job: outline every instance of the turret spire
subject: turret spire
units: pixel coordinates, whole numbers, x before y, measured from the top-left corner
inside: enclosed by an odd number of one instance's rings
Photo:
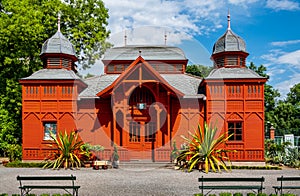
[[[58,13],[58,32],[60,32],[60,19],[61,15],[62,14]]]
[[[230,18],[230,10],[228,8],[228,13],[227,17],[228,21],[228,25],[227,30],[231,30],[231,27],[230,24],[231,26],[230,21],[231,23]]]
[[[164,36],[165,40],[164,38],[165,44],[166,46],[167,44],[167,35],[166,30]]]
[[[124,46],[127,46],[127,37],[126,30],[125,28],[124,39]]]

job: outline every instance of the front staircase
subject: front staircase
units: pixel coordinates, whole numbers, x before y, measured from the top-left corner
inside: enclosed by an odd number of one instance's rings
[[[120,161],[119,166],[120,169],[124,168],[125,169],[154,169],[163,168],[174,167],[174,164],[170,162],[154,162],[151,160],[132,160],[130,161]]]

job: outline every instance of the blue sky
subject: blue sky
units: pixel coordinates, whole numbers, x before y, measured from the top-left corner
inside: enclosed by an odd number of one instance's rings
[[[137,44],[164,45],[164,35],[167,35],[167,44],[181,47],[184,51],[191,64],[200,64],[211,65],[210,57],[213,45],[218,38],[226,31],[228,9],[230,10],[231,20],[231,28],[233,32],[241,37],[245,40],[247,52],[250,54],[247,59],[247,63],[253,62],[257,66],[261,64],[265,65],[271,78],[268,83],[280,91],[283,97],[293,85],[300,82],[300,4],[299,0],[143,0],[139,1],[131,0],[104,0],[105,5],[109,10],[109,24],[107,28],[111,31],[110,41],[116,46],[123,46],[125,31],[127,36],[127,44],[139,45]],[[102,66],[99,62],[97,73],[101,74],[103,70],[98,68]]]

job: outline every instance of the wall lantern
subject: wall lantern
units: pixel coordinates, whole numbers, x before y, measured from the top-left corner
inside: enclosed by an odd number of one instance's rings
[[[146,109],[146,103],[137,103],[137,107],[139,110],[143,110]]]

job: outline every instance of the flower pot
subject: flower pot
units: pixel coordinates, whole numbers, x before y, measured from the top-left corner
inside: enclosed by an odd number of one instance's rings
[[[93,168],[95,170],[99,170],[99,165],[94,165]]]
[[[112,167],[116,169],[120,168],[119,167],[119,160],[116,160],[112,162]]]

